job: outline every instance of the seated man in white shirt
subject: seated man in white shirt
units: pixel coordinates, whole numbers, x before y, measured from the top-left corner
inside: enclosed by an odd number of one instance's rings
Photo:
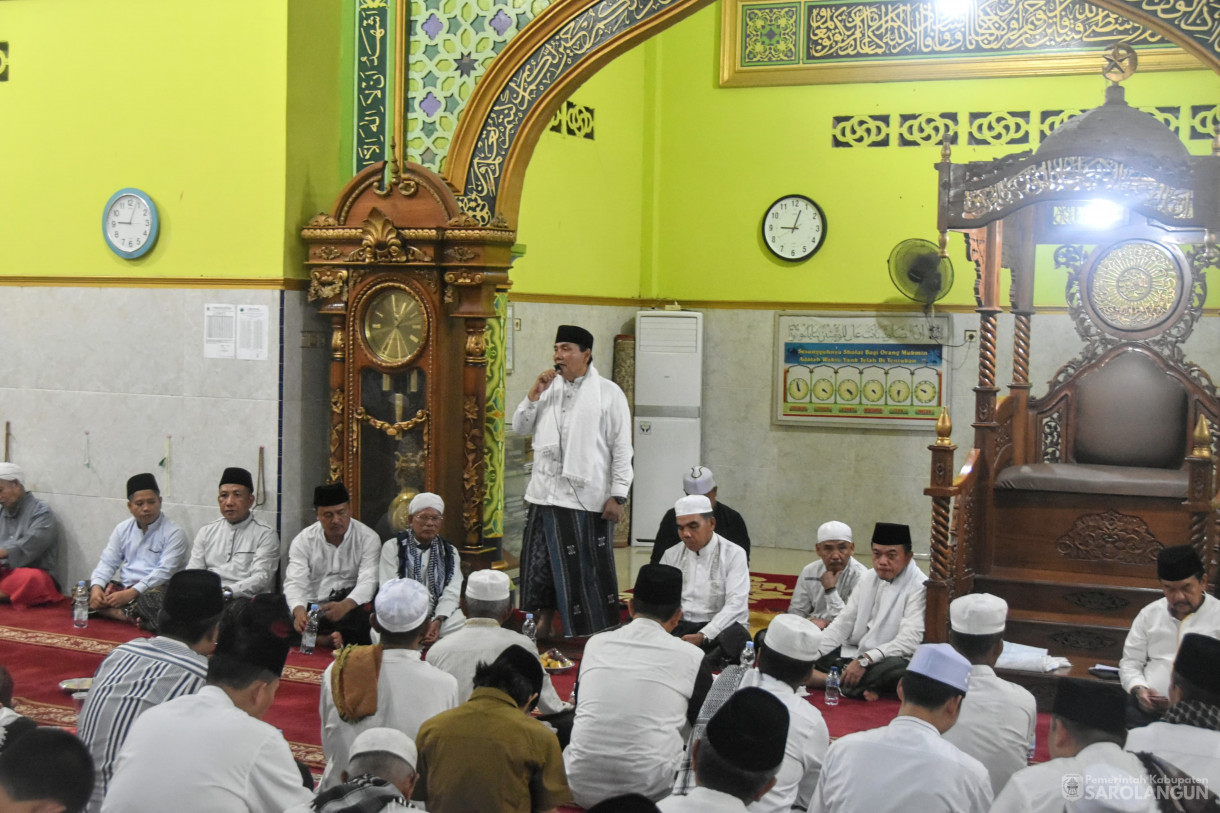
[[[843,522],[829,521],[818,527],[816,549],[820,559],[803,568],[797,580],[788,612],[808,618],[821,629],[825,629],[843,609],[856,585],[869,570],[854,557],[854,546],[851,528]]]
[[[810,677],[822,635],[821,631],[809,620],[784,613],[772,621],[759,648],[757,669],[747,671],[740,684],[742,688],[756,686],[776,696],[789,710],[789,725],[784,759],[776,778],[776,783],[762,798],[749,805],[750,813],[787,813],[790,809],[806,810],[815,790],[829,743],[829,733],[822,715],[806,698],[804,687]]]
[[[1181,545],[1162,549],[1157,555],[1157,574],[1164,596],[1143,608],[1133,621],[1125,642],[1119,670],[1122,687],[1132,698],[1128,712],[1128,727],[1145,724],[1159,717],[1169,705],[1168,694],[1173,661],[1176,656],[1179,642],[1186,633],[1193,632],[1220,638],[1220,600],[1207,594],[1208,580],[1201,558],[1191,545]]]
[[[159,487],[151,472],[131,476],[127,482],[127,507],[132,517],[116,526],[91,577],[90,608],[92,612],[116,620],[139,623],[155,631],[165,585],[173,574],[184,568],[189,554],[189,542],[180,528],[162,514]]]
[[[1056,692],[1048,737],[1049,761],[1024,768],[1013,775],[995,800],[991,813],[1063,813],[1069,788],[1068,778],[1089,773],[1099,777],[1108,772],[1114,777],[1117,791],[1128,790],[1147,775],[1137,756],[1121,749],[1126,737],[1124,722],[1126,698],[1121,688],[1111,683],[1073,678],[1060,678],[1056,683]],[[1122,808],[1131,811],[1156,811],[1157,805],[1150,797],[1137,806]]]
[[[349,492],[341,482],[316,487],[314,497],[314,505],[318,521],[301,531],[291,542],[284,583],[285,597],[293,615],[293,624],[299,634],[307,625],[310,605],[317,603],[319,612],[318,642],[338,647],[345,644],[370,645],[369,614],[372,600],[378,586],[378,564],[382,542],[373,530],[351,516]]]
[[[1169,696],[1171,703],[1162,720],[1128,732],[1125,749],[1131,752],[1149,752],[1165,760],[1195,779],[1205,783],[1214,792],[1220,792],[1220,640],[1195,633],[1188,633],[1183,638],[1175,660]]]
[[[238,467],[228,467],[223,471],[218,488],[218,504],[222,517],[202,527],[195,536],[188,568],[210,570],[220,575],[225,598],[248,597],[273,589],[280,556],[280,542],[274,530],[254,516],[252,510],[255,501],[253,478],[248,470]]]
[[[340,770],[348,763],[350,745],[358,734],[371,728],[390,727],[402,731],[413,739],[423,721],[458,705],[457,680],[421,658],[422,639],[430,625],[429,594],[422,584],[410,579],[395,579],[383,584],[377,595],[372,623],[381,636],[380,647],[356,647],[345,649],[323,673],[319,709],[322,745],[328,763],[320,786],[328,788],[340,783]]]
[[[723,661],[736,662],[748,638],[750,575],[745,553],[740,547],[715,533],[715,521],[710,501],[704,495],[690,495],[679,499],[675,505],[675,516],[682,545],[674,546],[665,552],[660,563],[678,568],[682,574],[682,618],[672,633],[704,650],[713,669]]]
[[[861,580],[844,609],[826,629],[810,687],[823,688],[829,669],[837,665],[841,670],[841,691],[846,696],[876,700],[882,693],[894,690],[908,662],[923,638],[925,618],[925,577],[913,558],[909,526],[880,522],[875,525],[871,543],[874,567]]]
[[[318,793],[314,800],[289,809],[284,813],[317,813],[321,811],[335,811],[341,813],[396,813],[400,811],[419,809],[408,802],[418,777],[416,765],[418,760],[417,750],[413,740],[397,729],[380,727],[365,730],[352,742],[348,763],[340,775],[342,783]]]
[[[511,580],[503,571],[484,569],[471,572],[466,581],[463,604],[465,620],[462,628],[445,636],[428,650],[427,661],[453,676],[458,681],[458,703],[465,703],[473,690],[473,679],[478,663],[491,663],[509,646],[519,646],[528,650],[537,650],[535,643],[521,633],[501,626],[511,613]],[[545,675],[537,707],[543,718],[569,710],[570,706],[560,701],[549,676]],[[566,737],[560,736],[561,744],[566,744]]]
[[[444,501],[439,495],[423,491],[411,500],[408,507],[409,524],[406,530],[384,543],[381,550],[379,580],[382,584],[394,578],[410,578],[428,587],[432,608],[432,622],[422,641],[426,645],[461,628],[465,620],[459,607],[462,588],[462,574],[457,549],[439,534],[445,508]]]
[[[955,724],[963,699],[967,694],[970,663],[947,644],[924,644],[918,648],[897,688],[901,702],[897,717],[885,727],[845,735],[830,746],[809,811],[888,813],[984,813],[993,797],[987,770],[979,761],[961,751],[941,736]]]
[[[686,796],[670,796],[658,802],[658,809],[664,813],[745,813],[748,805],[762,798],[773,786],[784,758],[789,725],[788,708],[773,695],[758,688],[751,687],[735,692],[709,720],[704,734],[692,745],[696,787]]]
[[[972,664],[968,682],[968,690],[955,725],[943,735],[946,739],[984,764],[988,771],[993,792],[998,794],[1012,774],[1026,766],[1035,746],[1036,700],[1029,691],[996,675],[994,666],[1002,651],[1008,607],[1004,600],[991,594],[977,593],[959,597],[950,603],[950,644]]]
[[[225,616],[215,651],[209,660],[207,685],[198,692],[163,703],[143,713],[133,725],[120,755],[102,809],[104,813],[211,813],[218,811],[248,811],[252,813],[277,813],[311,799],[282,732],[261,720],[274,700],[290,646],[291,619],[281,595],[261,594]]]
[[[645,564],[639,571],[630,605],[633,620],[624,627],[592,636],[585,647],[577,683],[577,704],[570,744],[563,754],[568,781],[576,803],[586,808],[611,796],[631,791],[640,793],[655,801],[668,794],[683,753],[684,729],[695,720],[711,682],[710,672],[703,667],[703,653],[696,647],[671,635],[682,614],[683,574],[672,566]]]

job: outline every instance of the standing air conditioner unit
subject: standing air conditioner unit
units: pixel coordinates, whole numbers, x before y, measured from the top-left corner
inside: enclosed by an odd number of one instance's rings
[[[662,517],[683,494],[682,474],[701,462],[702,340],[702,313],[681,311],[640,311],[636,318],[636,348],[634,442],[634,480],[632,502],[632,544],[651,545]]]

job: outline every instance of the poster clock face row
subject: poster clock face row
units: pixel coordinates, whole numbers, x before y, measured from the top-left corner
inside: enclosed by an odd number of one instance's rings
[[[416,358],[426,344],[429,328],[429,316],[426,306],[412,290],[404,285],[384,285],[367,299],[361,322],[361,332],[367,352],[372,358],[389,367],[400,366]]]

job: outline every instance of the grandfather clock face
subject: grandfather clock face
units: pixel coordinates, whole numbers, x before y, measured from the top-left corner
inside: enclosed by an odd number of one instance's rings
[[[367,350],[372,357],[389,366],[396,366],[403,364],[417,356],[425,343],[428,333],[428,315],[425,306],[415,294],[407,288],[396,286],[387,286],[372,297],[365,310],[362,322],[362,333]]]

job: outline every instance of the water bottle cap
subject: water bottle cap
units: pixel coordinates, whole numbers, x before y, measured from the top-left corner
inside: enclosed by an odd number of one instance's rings
[[[534,616],[533,617],[533,613],[527,613],[526,615],[526,619],[528,620],[532,620]]]

